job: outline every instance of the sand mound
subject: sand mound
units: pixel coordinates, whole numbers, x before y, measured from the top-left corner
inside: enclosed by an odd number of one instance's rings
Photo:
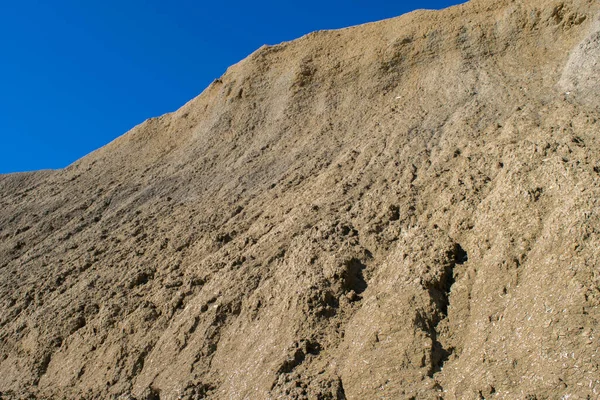
[[[600,242],[599,35],[599,2],[583,0],[478,1],[437,12],[416,12],[394,19],[337,31],[317,32],[291,42],[259,49],[175,113],[144,122],[120,138],[63,170],[0,176],[0,398],[165,399],[591,399],[599,397]]]

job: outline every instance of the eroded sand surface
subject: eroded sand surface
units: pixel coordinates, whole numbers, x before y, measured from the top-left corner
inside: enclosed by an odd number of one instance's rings
[[[64,170],[0,176],[0,398],[145,399],[597,399],[600,395],[600,205],[600,3],[592,0],[477,0],[439,12],[418,11],[395,19],[342,30],[314,33],[292,42],[259,49],[175,113],[149,120]]]

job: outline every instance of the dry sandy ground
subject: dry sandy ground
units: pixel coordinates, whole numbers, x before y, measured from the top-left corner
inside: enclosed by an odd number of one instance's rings
[[[475,0],[440,12],[421,11],[390,20],[337,31],[316,32],[292,42],[259,49],[175,113],[150,120],[64,170],[0,176],[0,398],[77,399],[600,399],[600,89],[600,3],[592,0]]]

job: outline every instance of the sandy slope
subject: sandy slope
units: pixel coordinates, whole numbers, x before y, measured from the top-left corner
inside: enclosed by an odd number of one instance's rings
[[[0,176],[0,398],[270,399],[592,399],[600,397],[600,207],[600,41],[599,2],[590,0],[475,1],[439,12],[417,12],[390,20],[332,32],[317,32],[289,43],[258,49],[177,112],[145,122],[112,143],[63,170]]]

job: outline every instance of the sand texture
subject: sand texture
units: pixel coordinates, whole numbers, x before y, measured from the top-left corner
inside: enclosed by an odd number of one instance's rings
[[[440,12],[420,11],[389,20],[336,31],[315,32],[292,42],[263,47],[233,67],[177,112],[148,120],[111,143],[62,170],[0,175],[0,399],[127,399],[131,400],[218,399],[528,399],[600,399],[600,2],[592,0],[476,0]]]

